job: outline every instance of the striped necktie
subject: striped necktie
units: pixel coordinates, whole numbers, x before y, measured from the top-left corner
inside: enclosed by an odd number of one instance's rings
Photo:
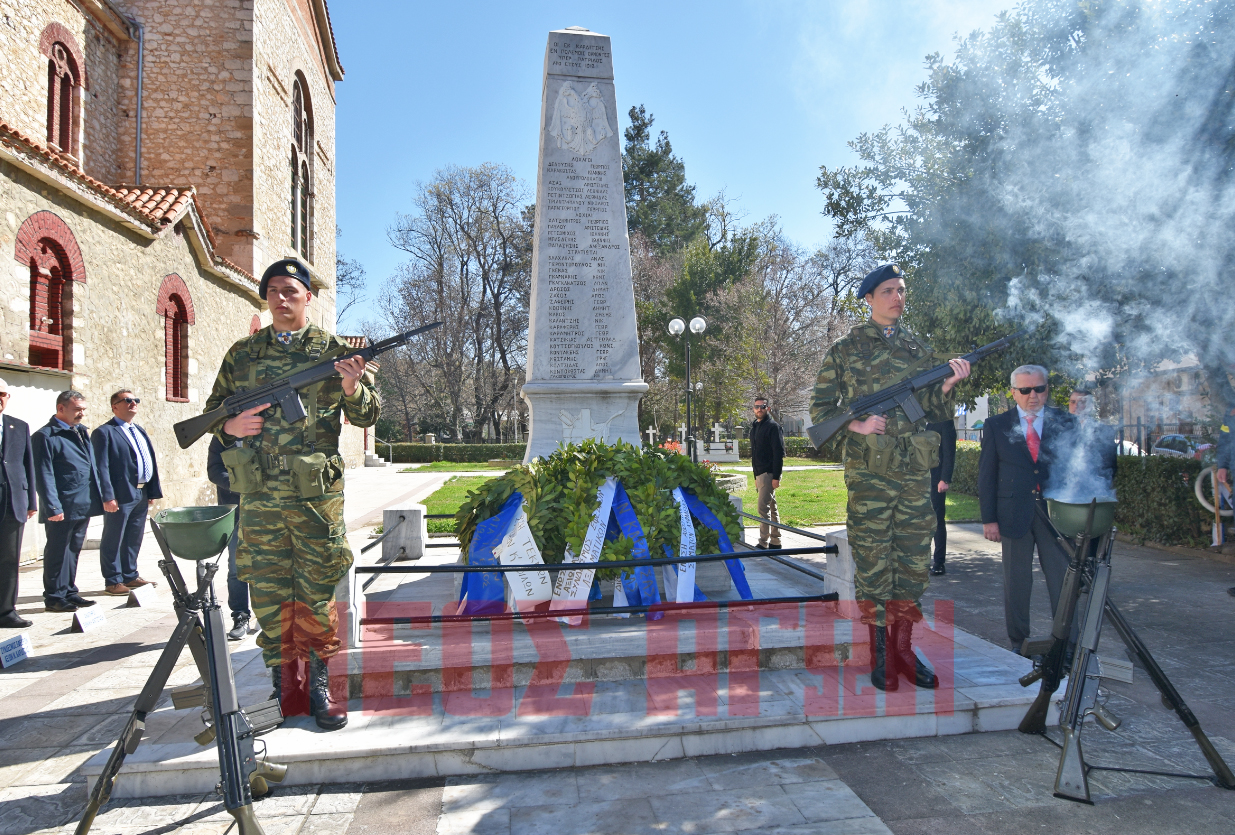
[[[138,483],[146,483],[152,477],[151,470],[147,457],[144,442],[131,423],[126,423],[126,429],[130,436],[138,456]]]

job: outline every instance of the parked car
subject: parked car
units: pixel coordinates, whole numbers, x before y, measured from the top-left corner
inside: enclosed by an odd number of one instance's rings
[[[1177,434],[1167,434],[1156,440],[1151,450],[1151,454],[1162,455],[1171,457],[1192,458],[1198,449],[1196,443],[1186,436]]]
[[[1141,448],[1134,442],[1126,440],[1121,442],[1116,440],[1117,450],[1117,455],[1126,456],[1138,456],[1142,454]]]

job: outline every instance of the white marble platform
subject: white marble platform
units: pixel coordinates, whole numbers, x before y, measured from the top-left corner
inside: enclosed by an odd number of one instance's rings
[[[1028,670],[1030,662],[965,632],[944,627],[938,632],[923,630],[922,641],[944,684],[938,691],[918,690],[903,682],[897,694],[884,694],[871,688],[861,648],[847,665],[834,656],[832,666],[693,675],[689,670],[674,678],[634,679],[568,684],[542,692],[520,686],[470,693],[425,691],[413,697],[375,684],[369,697],[351,700],[349,727],[329,734],[318,730],[310,717],[295,717],[261,739],[270,759],[290,766],[286,786],[654,761],[711,754],[780,749],[883,739],[938,736],[1015,728],[1037,691],[1021,688],[1015,679]],[[211,791],[218,779],[216,749],[197,746],[191,738],[201,727],[197,710],[175,712],[165,703],[148,718],[148,734],[139,749],[128,757],[114,796],[143,797]],[[255,648],[233,654],[242,703],[258,702],[269,693],[268,677]],[[93,782],[110,752],[104,750],[83,768]]]

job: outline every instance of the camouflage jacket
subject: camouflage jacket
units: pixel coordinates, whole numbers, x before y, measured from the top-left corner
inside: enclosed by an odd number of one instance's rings
[[[850,401],[873,392],[946,361],[901,324],[891,338],[885,336],[881,327],[869,319],[832,346],[825,358],[812,393],[810,412],[813,423],[819,423],[841,414]],[[887,414],[886,435],[895,437],[907,436],[924,430],[927,423],[948,420],[954,416],[954,393],[944,395],[941,383],[918,393],[917,397],[927,417],[918,425],[913,424],[899,407]],[[866,460],[866,442],[864,436],[843,427],[830,443],[843,445],[846,468]],[[912,367],[912,373],[904,375]]]
[[[309,417],[297,423],[288,423],[278,406],[266,411],[262,434],[245,441],[267,455],[282,455],[320,452],[330,456],[337,456],[342,415],[354,426],[369,427],[376,423],[380,412],[379,401],[366,376],[359,381],[356,392],[350,397],[343,395],[342,376],[336,376],[302,391],[300,395]],[[225,356],[204,411],[216,409],[223,400],[240,390],[264,384],[288,373],[314,364],[329,356],[346,357],[350,348],[343,340],[312,324],[290,346],[282,346],[274,337],[273,327],[269,326],[234,344]],[[220,429],[215,433],[226,448],[237,440]]]

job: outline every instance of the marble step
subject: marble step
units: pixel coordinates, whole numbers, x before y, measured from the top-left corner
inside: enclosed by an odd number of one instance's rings
[[[951,630],[951,660],[940,666],[941,689],[921,691],[902,682],[899,692],[887,695],[871,688],[864,666],[854,663],[813,670],[736,671],[662,678],[583,682],[555,687],[517,686],[470,692],[419,691],[404,695],[379,686],[349,704],[349,725],[341,731],[323,733],[309,717],[289,717],[282,727],[262,737],[257,748],[273,761],[290,766],[285,786],[625,763],[851,742],[1006,730],[1016,727],[1038,690],[1020,687],[1015,680],[1029,669],[1029,661],[959,630]],[[211,791],[218,780],[216,748],[198,746],[191,737],[201,729],[199,710],[174,711],[166,701],[148,717],[146,738],[126,762],[115,790],[115,797],[141,797]],[[269,678],[256,649],[233,653],[242,704],[258,701],[269,693]],[[93,785],[111,750],[92,757],[83,770]]]

